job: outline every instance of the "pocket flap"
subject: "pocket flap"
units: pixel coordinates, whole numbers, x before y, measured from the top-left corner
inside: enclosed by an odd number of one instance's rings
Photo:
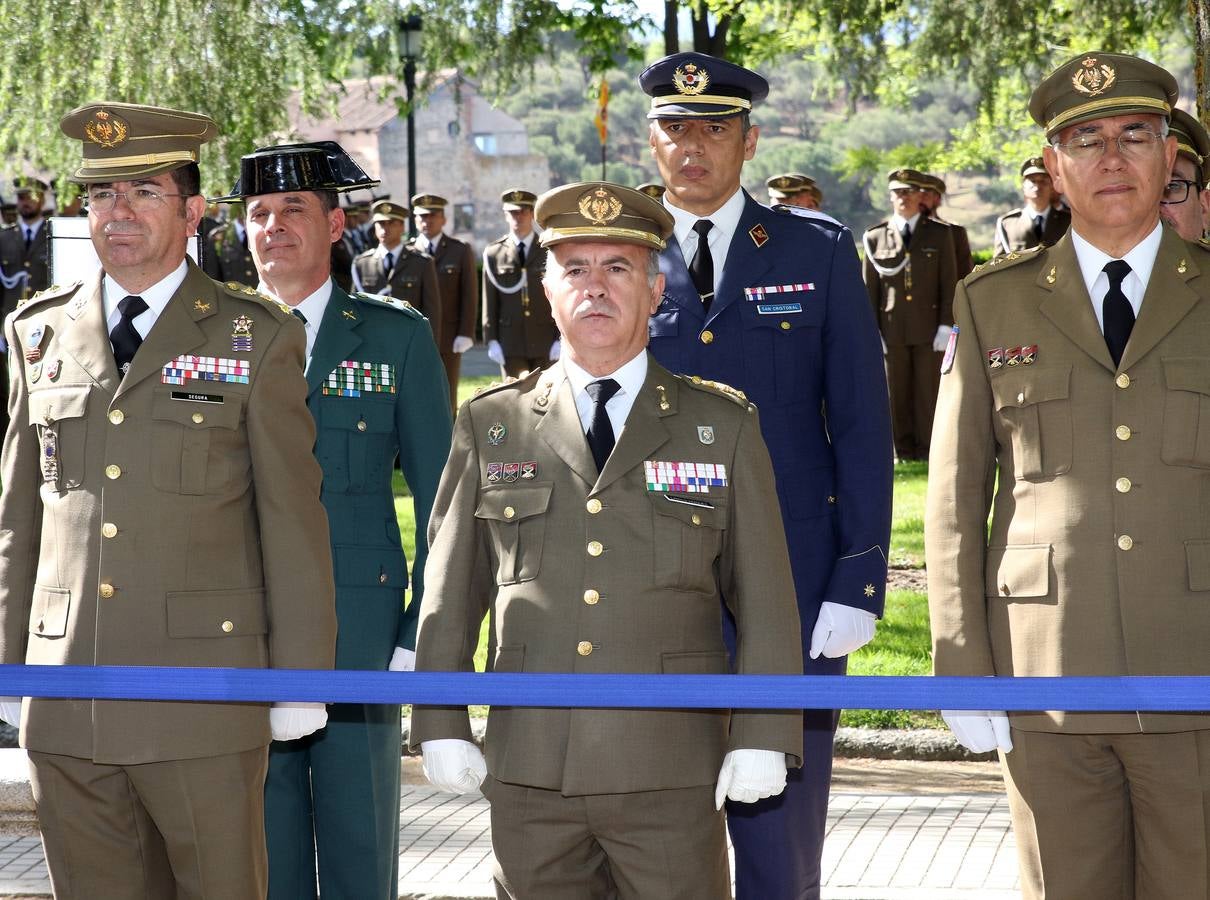
[[[1205,395],[1210,395],[1210,358],[1198,357],[1166,358],[1162,360],[1165,376],[1165,382],[1168,389],[1194,392]]]
[[[367,434],[391,433],[395,428],[395,404],[397,395],[385,392],[368,392],[359,398],[328,395],[320,401],[322,429],[330,428]]]
[[[65,635],[70,604],[70,591],[66,589],[46,587],[35,585],[32,601],[29,624],[30,633],[45,637],[61,637]]]
[[[234,430],[238,428],[243,401],[242,397],[224,394],[219,391],[201,388],[196,390],[157,391],[153,401],[152,416],[155,420],[170,421],[191,429],[203,429],[219,427]],[[174,394],[219,398],[208,400],[174,399]]]
[[[63,386],[30,391],[28,397],[29,423],[33,425],[45,425],[59,420],[77,418],[85,416],[90,388],[86,384],[77,386]]]
[[[1185,542],[1190,590],[1195,591],[1205,591],[1210,590],[1210,540],[1191,540]]]
[[[661,653],[661,669],[664,674],[730,674],[730,669],[726,651],[680,651]]]
[[[260,589],[244,590],[171,592],[166,595],[166,616],[168,635],[173,638],[217,638],[267,634],[268,625],[264,591]]]
[[[478,518],[512,522],[545,513],[548,508],[553,486],[551,483],[536,483],[522,487],[512,485],[486,487],[483,492],[474,515]]]
[[[357,546],[339,546],[333,547],[334,574],[335,582],[342,586],[365,587],[384,587],[403,589],[408,585],[406,561],[402,551],[395,548],[372,548]]]
[[[502,646],[497,648],[491,671],[496,672],[509,672],[516,673],[524,671],[525,644]]]
[[[1043,402],[1069,398],[1071,366],[1061,367],[1037,368],[1035,364],[1030,366],[1022,366],[995,376],[991,379],[991,387],[998,411],[1011,407],[1026,407]]]
[[[648,493],[656,513],[674,518],[691,527],[707,527],[721,530],[725,528],[727,517],[726,499],[721,496],[715,497],[708,494],[683,495],[653,492]]]
[[[1007,599],[1015,599],[1025,597],[1045,597],[1049,593],[1051,545],[1046,544],[1012,546],[1000,548],[989,548],[986,569],[986,592],[988,596],[997,596]]]

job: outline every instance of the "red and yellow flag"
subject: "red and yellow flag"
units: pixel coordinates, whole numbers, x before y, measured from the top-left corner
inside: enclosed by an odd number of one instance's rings
[[[599,93],[597,111],[593,121],[598,131],[601,146],[605,145],[607,141],[608,121],[608,112],[607,108],[610,94],[609,86],[606,79],[602,78]]]

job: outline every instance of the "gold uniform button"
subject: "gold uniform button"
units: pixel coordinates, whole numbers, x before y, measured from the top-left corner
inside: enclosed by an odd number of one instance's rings
[[[1130,479],[1126,477],[1121,477],[1116,480],[1115,485],[1116,490],[1120,493],[1126,493],[1130,491],[1132,487],[1132,483]]]
[[[700,526],[702,521],[700,515],[695,513],[691,517],[691,521],[694,526]]]
[[[586,506],[588,513],[595,515],[602,511],[603,505],[599,499],[595,498],[592,498],[587,501]]]
[[[577,646],[577,650],[578,654],[585,657],[590,655],[594,651],[591,642],[585,641],[580,641]]]
[[[1131,379],[1129,375],[1125,373],[1121,373],[1116,376],[1115,381],[1116,385],[1121,389],[1125,389],[1129,387],[1131,383]]]
[[[1007,583],[1001,583],[999,587],[1000,593],[1003,596],[1009,596],[1010,593],[1010,589]]]
[[[388,576],[386,572],[381,572],[378,578],[380,584],[386,584],[388,581]]]
[[[506,519],[511,519],[515,517],[515,509],[511,506],[506,506],[503,511],[503,514]]]
[[[192,421],[196,424],[202,424],[205,418],[203,414],[199,412],[194,412],[191,417]]]
[[[101,598],[108,599],[113,597],[115,593],[115,589],[111,584],[103,583],[99,587],[99,594]]]
[[[104,537],[108,538],[112,538],[116,536],[118,532],[118,529],[116,525],[112,523],[107,522],[103,524],[101,531]]]
[[[1115,434],[1118,440],[1123,441],[1129,440],[1132,435],[1132,431],[1130,427],[1125,425],[1118,425],[1115,430]]]
[[[1133,539],[1128,535],[1120,535],[1117,541],[1118,548],[1124,551],[1129,551],[1133,546]]]
[[[223,632],[227,633],[231,633],[234,629],[233,621],[228,620],[224,620],[221,624],[221,628]]]
[[[791,323],[787,321],[782,321],[780,324],[780,328],[787,331],[791,329],[792,327]]]
[[[588,542],[587,549],[587,553],[593,557],[598,557],[603,553],[604,547],[599,541],[595,541]]]
[[[112,480],[116,480],[121,476],[122,472],[121,468],[117,465],[112,464],[105,467],[105,473],[106,477]]]
[[[600,593],[594,589],[589,589],[584,592],[583,597],[584,602],[589,605],[595,605],[600,601]]]
[[[700,339],[703,344],[710,344],[714,340],[714,336],[711,330],[704,330],[700,335]]]
[[[1024,392],[1019,392],[1017,396],[1017,404],[1024,404],[1025,396]]]
[[[356,427],[359,432],[366,432],[368,427],[367,423],[363,420],[359,420]]]
[[[124,421],[124,412],[119,409],[113,409],[108,414],[108,418],[111,424],[118,425]]]

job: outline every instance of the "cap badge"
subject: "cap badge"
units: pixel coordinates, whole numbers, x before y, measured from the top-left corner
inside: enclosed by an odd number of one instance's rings
[[[578,206],[581,215],[596,225],[604,225],[618,218],[623,208],[622,202],[603,188],[597,188],[588,192],[581,197]]]
[[[1089,96],[1096,96],[1105,92],[1116,82],[1116,72],[1109,64],[1098,64],[1096,57],[1086,57],[1072,75],[1072,84],[1074,89]]]
[[[680,94],[688,96],[695,96],[704,92],[709,85],[710,79],[707,71],[693,63],[689,63],[682,67],[678,67],[673,73],[673,83]]]
[[[93,120],[86,124],[84,130],[86,139],[107,149],[111,149],[118,146],[127,140],[129,125],[121,118],[104,110],[99,110],[94,113]]]

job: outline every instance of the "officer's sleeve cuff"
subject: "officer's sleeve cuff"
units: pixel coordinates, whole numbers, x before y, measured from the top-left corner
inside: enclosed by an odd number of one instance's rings
[[[822,600],[862,609],[881,617],[884,609],[888,566],[884,549],[880,546],[874,546],[858,553],[844,556],[837,560],[827,589]]]

